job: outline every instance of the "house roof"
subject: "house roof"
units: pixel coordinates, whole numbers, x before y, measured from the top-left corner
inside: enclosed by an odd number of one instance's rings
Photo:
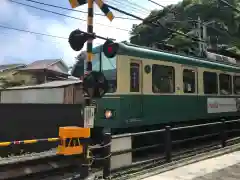
[[[7,88],[1,91],[13,90],[30,89],[41,89],[56,88],[63,87],[75,84],[79,84],[83,82],[82,81],[78,79],[79,80],[62,80],[49,82],[41,84],[29,86],[19,86],[8,88]]]
[[[39,60],[35,61],[32,63],[28,65],[24,68],[20,69],[21,71],[24,70],[45,70],[43,69],[53,71],[65,74],[69,74],[65,71],[63,71],[60,69],[53,68],[53,65],[57,63],[61,63],[66,69],[67,70],[68,68],[66,64],[60,59],[47,59],[43,60]]]
[[[5,65],[0,65],[0,71],[9,70],[14,69],[19,67],[19,68],[27,66],[24,64],[3,64]]]

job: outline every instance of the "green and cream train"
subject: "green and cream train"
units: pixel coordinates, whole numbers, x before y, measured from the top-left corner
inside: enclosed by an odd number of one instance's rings
[[[156,129],[163,125],[170,124],[189,123],[193,124],[219,120],[220,118],[231,119],[240,118],[240,105],[238,100],[240,96],[240,66],[238,66],[235,59],[209,53],[209,58],[203,59],[195,57],[185,56],[138,46],[123,42],[125,43],[118,43],[115,47],[116,55],[111,58],[107,58],[102,50],[102,46],[95,47],[93,51],[94,55],[93,64],[93,70],[102,70],[109,82],[109,90],[103,98],[94,100],[96,106],[97,112],[96,118],[94,124],[95,128],[98,132],[104,129],[111,130],[112,133],[121,133],[137,131],[149,129]],[[109,47],[110,54],[113,49]]]

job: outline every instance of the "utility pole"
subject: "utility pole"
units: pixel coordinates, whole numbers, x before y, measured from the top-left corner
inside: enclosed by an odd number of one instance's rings
[[[197,30],[198,39],[201,41],[198,42],[199,46],[199,55],[202,56],[203,56],[205,51],[207,50],[206,42],[207,36],[206,28],[206,24],[201,21],[200,17],[198,17]]]

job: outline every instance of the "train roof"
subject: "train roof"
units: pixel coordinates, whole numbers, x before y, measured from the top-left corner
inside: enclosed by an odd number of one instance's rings
[[[202,58],[190,56],[186,56],[157,49],[156,49],[140,46],[125,42],[120,42],[122,43],[118,43],[119,45],[118,55],[125,55],[137,57],[142,58],[158,60],[165,61],[173,62],[181,64],[189,65],[208,68],[221,70],[224,71],[240,72],[240,67],[238,64],[230,63],[219,62],[211,60],[206,58]],[[101,51],[102,45],[101,45],[99,46],[98,46],[93,49],[93,53],[97,53]]]
[[[3,89],[0,90],[2,91],[7,90],[5,91],[12,90],[21,90],[25,89],[23,90],[30,89],[47,89],[63,87],[75,84],[78,84],[82,82],[81,80],[61,80],[57,81],[54,81],[41,84],[29,86],[19,86]]]

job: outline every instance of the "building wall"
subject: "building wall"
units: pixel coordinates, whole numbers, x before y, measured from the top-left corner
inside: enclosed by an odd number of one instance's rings
[[[51,65],[51,69],[53,70],[60,71],[67,73],[68,73],[68,69],[67,69],[63,66],[61,62],[58,62],[58,63]]]
[[[33,74],[25,72],[17,72],[17,73],[13,75],[13,80],[20,81],[24,81],[24,83],[29,85],[32,84],[36,84],[37,80],[36,82],[36,78]]]
[[[8,70],[10,71],[6,71],[0,72],[0,78],[3,79],[13,79],[13,75],[12,74],[16,71],[14,70]]]

